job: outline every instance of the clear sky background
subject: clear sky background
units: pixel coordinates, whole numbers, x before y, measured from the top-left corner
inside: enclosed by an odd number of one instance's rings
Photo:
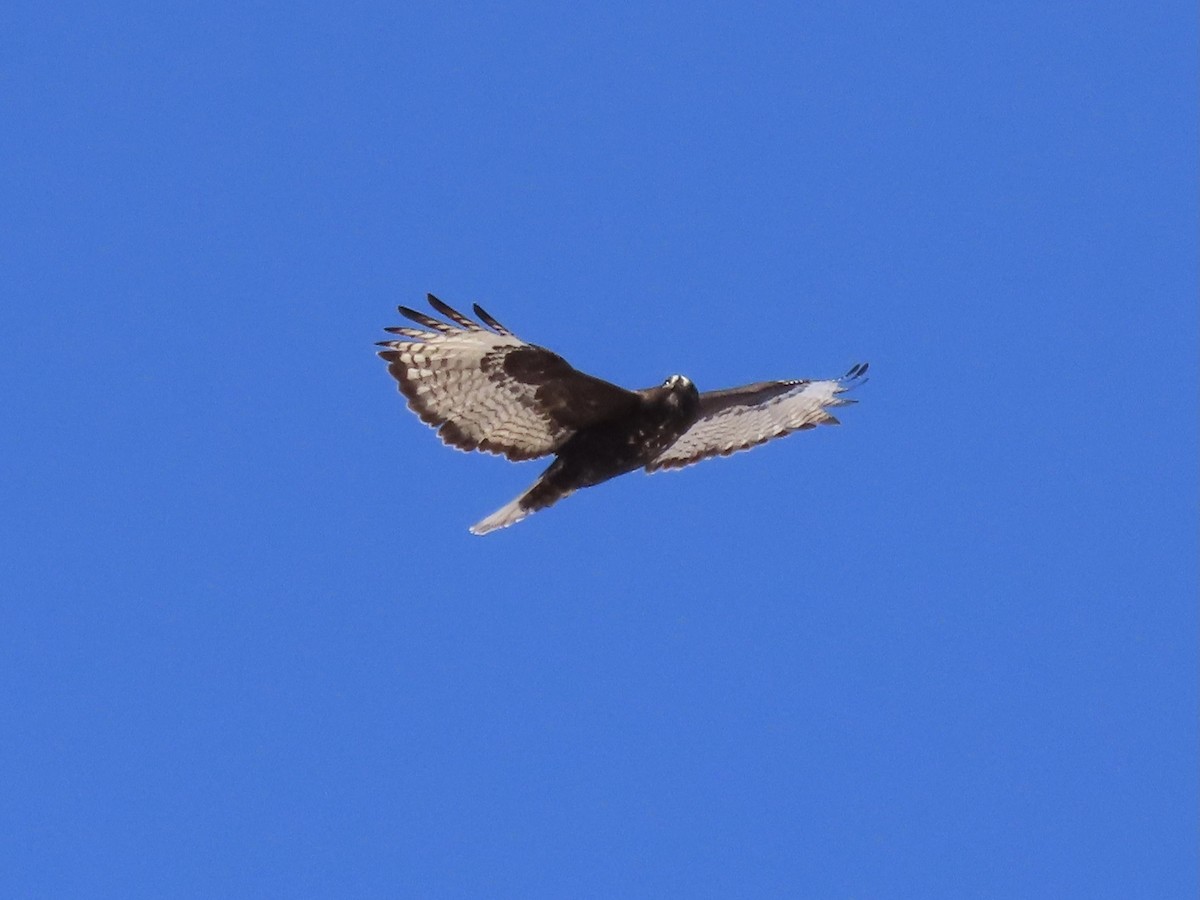
[[[721,897],[1193,897],[1197,889],[1197,24],[1194,3],[413,4],[409,3],[5,4],[0,19],[2,545],[0,883],[4,896]],[[867,359],[873,375],[843,423],[675,474],[625,476],[485,539],[465,529],[529,485],[542,467],[450,451],[406,409],[372,344],[429,290],[464,308],[476,300],[524,337],[559,351],[580,368],[632,388],[685,372],[703,389],[769,378],[834,376]]]

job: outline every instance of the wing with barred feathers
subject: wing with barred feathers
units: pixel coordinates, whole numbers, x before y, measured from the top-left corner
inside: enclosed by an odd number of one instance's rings
[[[430,294],[429,304],[450,323],[402,306],[399,312],[423,328],[395,327],[384,329],[400,338],[381,342],[379,356],[386,361],[410,407],[424,421],[437,429],[443,442],[463,450],[478,450],[499,454],[513,460],[531,459],[557,451],[577,430],[637,408],[637,394],[578,371],[552,351],[524,342],[475,304],[475,313],[487,327],[465,316]]]
[[[726,456],[799,430],[809,429],[821,424],[840,424],[826,409],[856,402],[839,395],[865,382],[866,363],[854,366],[843,378],[821,381],[804,380],[764,382],[701,394],[699,417],[686,432],[645,467],[648,472],[683,467],[712,456]]]

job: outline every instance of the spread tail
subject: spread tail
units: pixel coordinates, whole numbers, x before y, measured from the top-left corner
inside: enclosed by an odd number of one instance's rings
[[[538,480],[521,495],[474,525],[469,529],[472,534],[481,535],[515,524],[535,512],[550,506],[573,493],[575,489],[560,487],[553,476],[558,474],[557,463],[546,470]]]

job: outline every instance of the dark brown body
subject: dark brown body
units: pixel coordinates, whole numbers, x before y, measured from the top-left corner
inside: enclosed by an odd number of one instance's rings
[[[557,453],[555,461],[519,500],[522,509],[532,511],[544,508],[580,488],[592,486],[642,467],[677,440],[695,421],[699,410],[699,394],[692,382],[675,375],[664,386],[637,391],[641,404],[635,415],[625,415],[611,421],[595,424],[574,434]]]

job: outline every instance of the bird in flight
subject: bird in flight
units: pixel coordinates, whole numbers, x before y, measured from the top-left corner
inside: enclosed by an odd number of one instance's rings
[[[384,328],[397,339],[378,342],[380,354],[412,410],[448,444],[465,451],[480,450],[520,461],[554,454],[555,460],[526,492],[469,528],[479,536],[513,524],[585,487],[592,486],[639,468],[652,472],[683,467],[709,457],[727,455],[797,431],[839,422],[827,409],[857,402],[840,396],[866,380],[867,363],[858,364],[838,379],[769,381],[701,393],[687,377],[673,374],[658,386],[631,391],[574,369],[557,353],[521,340],[478,305],[473,306],[478,323],[430,294],[427,300],[448,322],[401,305],[398,312],[418,325]]]

